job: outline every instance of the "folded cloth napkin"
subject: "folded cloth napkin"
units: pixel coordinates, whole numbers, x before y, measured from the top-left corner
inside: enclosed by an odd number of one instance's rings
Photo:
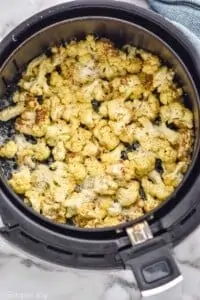
[[[148,0],[149,5],[153,10],[167,18],[171,20],[174,24],[180,28],[192,43],[198,50],[200,56],[200,0]]]

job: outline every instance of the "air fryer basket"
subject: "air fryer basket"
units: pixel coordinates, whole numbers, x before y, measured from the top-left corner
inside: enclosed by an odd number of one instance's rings
[[[198,223],[197,217],[199,206],[198,196],[200,189],[199,169],[196,163],[199,156],[199,97],[198,82],[200,78],[196,53],[181,33],[172,25],[155,14],[129,4],[112,1],[103,2],[99,1],[80,2],[76,1],[51,8],[36,15],[23,23],[7,36],[0,45],[0,86],[1,108],[7,105],[7,100],[15,85],[16,79],[29,61],[46,50],[50,46],[75,37],[81,38],[90,33],[110,38],[119,46],[129,43],[155,53],[174,68],[181,85],[184,89],[186,104],[193,110],[195,127],[195,143],[192,162],[183,182],[171,197],[159,208],[136,221],[131,222],[114,227],[99,229],[82,229],[67,225],[55,224],[44,218],[25,206],[23,202],[7,185],[5,176],[1,176],[0,205],[0,211],[4,225],[0,228],[3,236],[23,249],[41,257],[60,264],[73,266],[99,268],[128,266],[132,268],[136,276],[140,289],[147,291],[172,282],[176,283],[181,280],[179,271],[169,251],[170,247],[179,241],[196,227]],[[164,268],[165,276],[148,281],[144,277],[144,270],[147,266],[159,268]],[[0,131],[1,139],[5,139],[12,134],[12,122],[7,124],[0,124]],[[8,175],[11,164],[1,160],[0,165],[4,175]],[[138,221],[143,228],[144,240],[137,241]],[[127,232],[131,233],[128,239]],[[149,272],[146,268],[145,275]]]

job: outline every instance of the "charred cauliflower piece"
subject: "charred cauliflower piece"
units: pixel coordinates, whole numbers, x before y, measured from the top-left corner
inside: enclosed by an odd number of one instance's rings
[[[0,111],[0,122],[6,122],[13,119],[15,129],[0,147],[0,159],[16,160],[18,169],[13,171],[8,182],[15,192],[23,197],[25,203],[50,220],[64,224],[70,221],[76,226],[87,228],[99,228],[105,226],[114,226],[120,223],[133,220],[156,208],[167,198],[182,181],[190,163],[194,140],[193,114],[183,103],[183,91],[176,81],[175,71],[164,64],[160,58],[152,53],[127,44],[119,49],[108,39],[88,35],[85,39],[70,41],[64,45],[56,45],[48,49],[46,53],[32,60],[27,67],[18,83],[19,89],[13,93],[11,105]],[[8,98],[3,105],[10,103]]]

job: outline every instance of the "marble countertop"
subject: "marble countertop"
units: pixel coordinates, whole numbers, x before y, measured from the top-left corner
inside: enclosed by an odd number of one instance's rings
[[[92,271],[64,268],[48,263],[32,257],[10,245],[2,239],[0,239],[0,300],[59,300],[131,300],[135,300],[139,299],[139,294],[135,287],[133,275],[128,271]],[[182,295],[180,299],[185,300],[200,300],[200,237],[200,227],[188,238],[175,249],[175,256],[179,264],[184,277],[184,281],[182,287]],[[4,1],[2,0],[0,6],[0,39],[14,27],[26,18],[39,11],[47,7],[65,1],[59,0],[10,0]],[[133,3],[146,7],[148,7],[144,0],[132,0]]]

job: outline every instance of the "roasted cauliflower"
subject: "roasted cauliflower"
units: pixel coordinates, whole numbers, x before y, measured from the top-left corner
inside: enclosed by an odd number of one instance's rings
[[[74,225],[85,228],[111,226],[138,218],[160,205],[175,189],[182,181],[190,163],[194,140],[193,112],[183,104],[183,91],[176,81],[174,70],[166,66],[158,56],[145,50],[126,45],[119,49],[108,39],[89,35],[83,40],[73,40],[63,45],[56,45],[48,49],[47,53],[41,55],[30,62],[18,83],[19,89],[11,96],[13,104],[0,111],[0,122],[6,122],[12,119],[14,125],[9,138],[0,144],[0,160],[7,160],[16,166],[8,177],[8,182],[15,192],[23,198],[25,203],[37,212],[55,222],[64,223],[73,222]]]

